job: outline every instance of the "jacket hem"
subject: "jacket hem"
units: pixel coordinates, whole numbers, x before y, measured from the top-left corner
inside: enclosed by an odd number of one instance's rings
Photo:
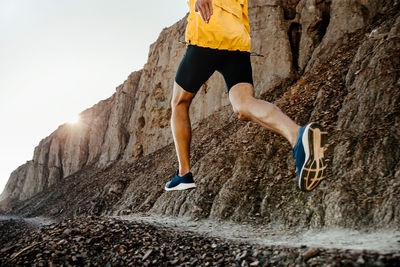
[[[238,51],[249,52],[250,54],[251,50],[251,46],[244,46],[226,47],[222,47],[218,45],[210,43],[205,43],[197,41],[189,40],[188,39],[187,44],[194,45],[207,48],[222,50],[235,51],[240,50]]]

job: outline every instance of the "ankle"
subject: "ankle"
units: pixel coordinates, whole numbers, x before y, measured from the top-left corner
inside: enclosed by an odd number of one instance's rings
[[[299,130],[300,130],[300,126],[297,126],[293,129],[290,140],[289,141],[291,145],[292,149],[294,148],[297,142]]]
[[[180,169],[178,173],[178,176],[182,177],[183,176],[190,172],[190,169],[181,169],[183,170]]]

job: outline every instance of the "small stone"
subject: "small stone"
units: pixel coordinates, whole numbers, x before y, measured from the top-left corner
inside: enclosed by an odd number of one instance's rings
[[[255,261],[251,263],[250,262],[250,266],[259,266],[259,261]]]
[[[247,255],[247,250],[244,250],[239,256],[240,259],[245,258]]]
[[[57,245],[62,245],[68,242],[64,239],[60,240],[58,243],[57,241]]]
[[[151,249],[147,250],[147,251],[144,255],[142,259],[144,261],[149,257],[153,250],[154,249]]]
[[[357,260],[357,263],[362,265],[365,264],[365,261],[362,255],[360,255]]]
[[[67,229],[63,231],[63,235],[66,235],[67,236],[71,234],[72,233],[71,229]]]
[[[309,250],[305,253],[303,255],[304,260],[306,261],[313,257],[314,257],[320,253],[320,250],[317,248],[312,249]]]
[[[119,253],[122,254],[122,255],[126,253],[126,246],[122,245],[120,247]]]
[[[259,251],[257,250],[253,250],[252,257],[257,257],[259,255]]]

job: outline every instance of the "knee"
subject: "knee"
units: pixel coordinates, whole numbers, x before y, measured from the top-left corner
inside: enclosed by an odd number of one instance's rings
[[[173,112],[176,110],[188,109],[195,95],[195,94],[186,91],[176,83],[175,82],[172,97],[170,103],[172,111]]]
[[[191,100],[187,99],[179,98],[172,98],[170,103],[172,111],[175,111],[176,109],[183,108],[188,109],[191,103]]]
[[[249,101],[245,100],[233,105],[233,110],[236,115],[237,115],[239,120],[246,121],[250,119],[249,116]]]
[[[238,117],[238,119],[246,121],[251,119],[251,106],[254,105],[255,98],[254,97],[254,89],[252,85],[248,84],[244,83],[246,84],[238,84],[231,88],[230,92],[229,93],[229,98],[233,108],[233,110]]]

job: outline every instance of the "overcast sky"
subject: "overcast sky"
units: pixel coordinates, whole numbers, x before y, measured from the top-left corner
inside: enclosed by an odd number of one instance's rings
[[[186,15],[187,9],[185,0],[68,0],[0,0],[0,193],[2,192],[11,172],[32,158],[34,149],[41,140],[56,130],[59,125],[72,120],[83,110],[110,96],[115,92],[115,88],[123,82],[131,72],[141,69],[147,60],[149,47],[157,38],[162,29],[171,25]]]

